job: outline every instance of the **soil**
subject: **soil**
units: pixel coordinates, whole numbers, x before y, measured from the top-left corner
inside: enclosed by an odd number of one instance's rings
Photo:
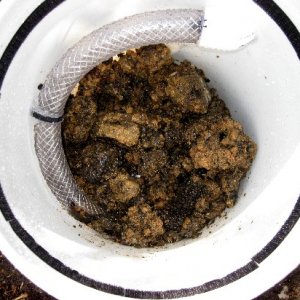
[[[239,185],[249,169],[256,153],[256,145],[244,132],[241,124],[231,118],[229,111],[214,89],[208,87],[204,72],[187,61],[180,62],[174,61],[166,45],[159,44],[128,51],[97,66],[80,81],[75,96],[71,95],[66,107],[62,131],[63,142],[66,155],[70,168],[78,185],[89,199],[98,205],[102,213],[93,219],[87,218],[83,220],[89,226],[123,244],[138,247],[158,246],[188,238],[197,237],[205,226],[215,220],[225,209],[233,206],[237,199]]]
[[[0,251],[0,299],[3,300],[56,300],[47,294],[42,290],[37,287],[33,284],[17,270],[13,267],[11,263],[3,256]]]
[[[0,300],[54,300],[56,299],[49,295],[37,287],[12,266],[12,264],[0,253]],[[292,273],[279,283],[275,286],[260,296],[253,300],[278,300],[282,299],[289,300],[300,300],[300,264]],[[70,297],[71,300],[71,294]]]

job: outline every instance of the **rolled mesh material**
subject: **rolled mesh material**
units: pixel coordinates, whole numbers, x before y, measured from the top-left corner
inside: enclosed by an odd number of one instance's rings
[[[63,206],[69,207],[72,202],[92,215],[100,213],[96,206],[85,197],[78,188],[73,178],[64,154],[61,137],[61,128],[60,123],[54,123],[63,116],[66,102],[75,85],[92,69],[102,62],[128,49],[159,43],[195,43],[199,40],[202,30],[204,19],[204,12],[197,10],[165,10],[145,13],[129,17],[103,27],[91,33],[66,52],[48,75],[33,109],[34,116],[39,115],[45,121],[39,121],[35,126],[35,147],[41,170],[44,177],[52,192]]]
[[[50,123],[40,122],[35,125],[35,148],[39,161],[41,170],[44,177],[52,192],[63,206],[67,208],[72,203],[79,207],[83,208],[88,214],[96,214],[100,212],[96,205],[90,201],[81,193],[76,184],[69,167],[62,147],[61,130],[61,123]]]

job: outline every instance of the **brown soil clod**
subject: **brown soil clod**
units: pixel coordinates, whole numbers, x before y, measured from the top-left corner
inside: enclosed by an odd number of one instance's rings
[[[119,55],[117,59],[110,59],[95,68],[80,81],[76,95],[70,96],[66,109],[62,130],[64,149],[72,172],[79,186],[89,199],[101,207],[102,214],[87,222],[89,226],[123,244],[139,247],[149,247],[178,241],[185,238],[197,237],[203,228],[217,217],[228,207],[232,207],[235,203],[240,182],[250,167],[256,152],[256,145],[243,131],[241,124],[231,118],[226,106],[213,89],[209,88],[204,73],[187,61],[176,63],[165,45],[159,44],[145,47]]]

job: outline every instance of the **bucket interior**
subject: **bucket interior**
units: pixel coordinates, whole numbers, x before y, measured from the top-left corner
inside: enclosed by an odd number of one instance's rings
[[[160,248],[140,249],[120,245],[104,238],[73,218],[60,206],[43,179],[35,153],[33,128],[35,121],[30,114],[31,107],[39,92],[38,85],[43,82],[55,63],[67,49],[85,35],[105,24],[133,14],[151,10],[174,8],[205,8],[209,1],[132,1],[102,0],[100,6],[98,1],[90,1],[83,7],[78,0],[66,2],[44,19],[29,36],[16,56],[5,79],[1,97],[0,125],[3,142],[1,154],[4,159],[0,172],[3,189],[13,213],[29,234],[51,255],[85,276],[101,282],[132,289],[151,290],[165,290],[192,287],[222,277],[247,263],[272,238],[289,214],[296,201],[293,174],[286,174],[287,183],[284,187],[277,183],[287,163],[292,159],[300,141],[300,100],[300,76],[297,56],[284,34],[268,15],[251,1],[247,1],[249,17],[255,15],[254,29],[257,37],[251,44],[238,51],[228,52],[199,48],[195,45],[170,45],[174,56],[180,60],[187,59],[203,70],[210,81],[209,86],[214,87],[228,106],[234,119],[240,121],[248,135],[257,143],[258,151],[250,171],[242,183],[237,204],[204,230],[199,238],[183,241]],[[215,6],[223,1],[215,0]]]

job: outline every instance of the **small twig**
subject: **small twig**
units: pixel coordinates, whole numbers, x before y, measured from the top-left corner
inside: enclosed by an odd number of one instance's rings
[[[26,293],[22,293],[21,295],[16,298],[12,299],[14,300],[18,300],[27,299],[28,298],[28,294]]]

